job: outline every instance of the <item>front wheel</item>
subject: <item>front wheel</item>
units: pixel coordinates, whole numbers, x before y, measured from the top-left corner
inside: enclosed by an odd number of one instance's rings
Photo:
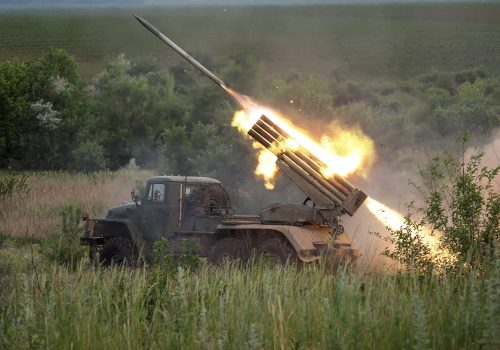
[[[99,262],[101,266],[124,265],[135,266],[137,259],[137,255],[133,244],[131,240],[127,238],[123,237],[115,237],[106,241],[100,253],[99,258]]]

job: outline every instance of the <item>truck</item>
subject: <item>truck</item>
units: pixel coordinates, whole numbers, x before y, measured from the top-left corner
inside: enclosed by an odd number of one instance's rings
[[[141,262],[152,263],[154,242],[163,238],[167,240],[174,257],[180,255],[184,246],[189,244],[197,255],[206,259],[209,263],[220,264],[227,260],[247,263],[254,258],[264,258],[279,264],[292,263],[309,263],[323,259],[336,265],[343,262],[355,261],[360,253],[354,246],[351,237],[345,232],[341,223],[341,215],[353,215],[368,196],[337,174],[326,178],[321,170],[321,161],[301,148],[291,150],[278,145],[287,141],[288,135],[266,116],[262,115],[248,132],[253,139],[276,154],[276,164],[282,173],[289,177],[305,195],[303,203],[278,203],[265,207],[256,215],[238,215],[234,213],[229,195],[219,180],[206,177],[180,176],[156,176],[149,178],[141,194],[132,191],[132,202],[109,209],[105,218],[85,217],[86,225],[85,233],[81,238],[81,244],[88,246],[91,260],[101,265],[126,264],[134,266]]]

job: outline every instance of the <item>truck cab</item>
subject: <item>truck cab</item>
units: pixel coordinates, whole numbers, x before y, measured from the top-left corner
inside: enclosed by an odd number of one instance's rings
[[[134,264],[139,256],[143,256],[147,262],[152,260],[152,246],[154,241],[163,238],[167,238],[173,251],[181,249],[183,243],[188,240],[196,247],[201,255],[206,255],[212,242],[212,236],[220,222],[232,214],[232,210],[229,196],[218,180],[206,177],[178,176],[156,176],[148,179],[145,188],[141,194],[132,193],[133,203],[127,203],[109,210],[105,219],[88,218],[86,234],[81,239],[82,244],[90,245],[91,251],[91,257],[99,252],[99,262],[105,265],[126,260],[128,255]]]

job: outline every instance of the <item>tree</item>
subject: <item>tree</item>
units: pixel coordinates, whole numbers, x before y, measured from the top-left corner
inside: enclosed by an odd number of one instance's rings
[[[83,130],[82,126],[89,112],[89,102],[82,82],[78,79],[77,66],[73,58],[64,51],[52,49],[38,60],[28,63],[11,60],[0,64],[0,113],[2,117],[0,121],[1,130],[0,134],[1,156],[0,166],[21,169],[65,169],[72,163],[71,151],[77,144],[78,136]]]
[[[156,158],[156,150],[160,141],[160,137],[165,128],[181,122],[186,115],[186,108],[181,96],[174,91],[175,81],[172,75],[166,70],[157,70],[155,65],[142,64],[139,68],[121,54],[117,59],[111,62],[108,66],[94,81],[93,85],[96,108],[99,114],[104,116],[103,129],[103,146],[110,168],[115,169],[128,163],[131,158],[135,158],[138,164],[147,165]],[[148,72],[148,67],[155,70]]]

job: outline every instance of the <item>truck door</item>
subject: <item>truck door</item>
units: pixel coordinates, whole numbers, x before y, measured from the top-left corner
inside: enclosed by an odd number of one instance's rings
[[[143,212],[142,223],[146,232],[148,232],[151,239],[157,239],[165,232],[169,221],[168,198],[167,185],[164,183],[151,183],[147,185],[146,193],[146,197],[143,204]]]

